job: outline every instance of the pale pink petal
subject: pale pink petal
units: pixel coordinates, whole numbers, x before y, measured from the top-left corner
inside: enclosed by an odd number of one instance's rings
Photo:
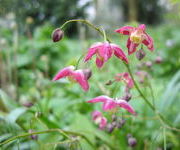
[[[108,100],[103,103],[102,109],[105,111],[110,110],[115,108],[116,106],[117,105],[113,99],[109,98]]]
[[[128,102],[124,100],[117,100],[116,102],[118,106],[123,108],[127,110],[129,112],[133,114],[136,114],[134,110]]]
[[[99,125],[99,128],[102,129],[104,129],[107,124],[107,120],[104,116],[103,118],[102,116],[101,121]]]
[[[145,24],[141,24],[137,27],[140,29],[144,31],[146,30],[146,25]]]
[[[53,79],[53,81],[58,80],[60,79],[68,76],[71,75],[74,69],[74,66],[71,66],[67,67],[61,70],[57,73]]]
[[[147,34],[144,34],[144,41],[143,39],[142,43],[147,46],[149,50],[153,51],[154,49],[154,43],[152,37]]]
[[[92,115],[92,119],[95,120],[98,118],[96,117],[102,117],[102,113],[96,110],[94,111],[93,111]]]
[[[111,46],[114,51],[114,55],[127,63],[128,63],[128,60],[125,54],[121,48],[117,45],[115,44],[111,44]]]
[[[127,85],[129,88],[133,88],[134,87],[134,83],[132,79],[130,79],[127,84]]]
[[[114,77],[116,81],[121,81],[124,73],[120,73],[118,74]]]
[[[73,74],[74,79],[78,82],[83,89],[84,91],[88,91],[89,87],[88,81],[87,80],[82,70],[76,70]]]
[[[134,27],[129,26],[125,26],[116,30],[115,31],[115,32],[125,35],[129,35],[130,33],[134,28]]]
[[[139,44],[134,44],[136,43],[131,42],[130,38],[128,38],[127,44],[128,52],[129,56],[130,55],[135,52],[137,47],[138,47]]]
[[[97,67],[101,68],[103,66],[104,62],[104,60],[102,60],[97,57],[96,59],[96,63]]]
[[[104,42],[100,48],[98,48],[97,52],[98,50],[98,55],[103,58],[104,61],[106,62],[112,55],[112,50],[110,45],[109,42],[105,42],[105,44]]]
[[[129,73],[127,72],[126,71],[123,75],[123,76],[126,80],[127,81],[127,85],[129,88],[133,88],[134,84],[134,83]]]
[[[88,49],[88,51],[87,55],[86,55],[84,60],[85,62],[89,60],[89,58],[90,60],[92,56],[96,53],[97,49],[102,47],[102,43],[99,42],[94,44]]]
[[[95,98],[88,101],[86,102],[91,103],[104,102],[105,102],[110,99],[112,99],[107,96],[103,95],[101,96],[99,96]]]

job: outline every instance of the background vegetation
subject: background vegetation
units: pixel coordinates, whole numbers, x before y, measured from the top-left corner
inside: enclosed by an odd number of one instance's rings
[[[51,39],[51,34],[55,27],[61,25],[65,20],[77,18],[86,18],[85,8],[93,2],[88,3],[81,8],[77,7],[78,0],[68,1],[39,1],[35,0],[31,1],[11,1],[0,0],[0,11],[5,10],[1,13],[0,24],[0,96],[0,143],[11,137],[34,131],[35,132],[47,130],[60,129],[76,132],[83,135],[68,133],[70,140],[58,132],[53,132],[19,138],[0,147],[2,149],[19,149],[23,150],[28,149],[55,149],[59,150],[68,149],[79,149],[86,150],[103,149],[107,150],[112,149],[132,149],[128,146],[127,139],[127,134],[130,133],[137,139],[137,145],[133,149],[139,150],[144,149],[161,150],[159,149],[175,150],[179,150],[180,146],[179,140],[180,136],[179,131],[162,127],[156,116],[143,101],[135,89],[132,90],[133,97],[130,103],[139,114],[136,116],[132,116],[122,110],[119,116],[126,120],[125,124],[121,129],[116,129],[111,133],[101,130],[91,121],[91,114],[93,110],[102,110],[100,105],[87,104],[86,101],[102,94],[123,97],[123,84],[119,83],[108,86],[106,84],[109,80],[113,79],[116,73],[127,71],[122,63],[113,57],[100,71],[94,64],[94,59],[86,64],[80,61],[80,68],[91,68],[93,75],[89,81],[91,86],[90,90],[86,93],[82,92],[77,84],[71,84],[66,80],[62,80],[58,82],[52,82],[51,80],[58,70],[69,65],[75,65],[82,53],[85,53],[90,45],[97,41],[104,41],[100,36],[87,36],[91,29],[87,32],[83,25],[72,24],[66,28],[65,37],[60,43],[53,43]],[[134,75],[139,69],[139,65],[151,61],[153,65],[151,68],[146,67],[142,68],[149,73],[149,79],[147,79],[151,84],[155,99],[155,103],[157,108],[175,128],[180,128],[179,100],[180,96],[180,50],[180,33],[178,20],[178,16],[172,17],[175,12],[162,12],[166,8],[159,9],[157,5],[158,1],[148,1],[153,7],[152,11],[144,13],[147,10],[145,4],[140,0],[136,7],[139,7],[137,21],[153,24],[159,22],[157,26],[147,26],[147,32],[154,38],[155,44],[155,52],[152,53],[145,49],[146,57],[142,61],[138,61],[135,56],[128,56]],[[127,54],[126,42],[127,38],[113,34],[109,34],[116,44],[120,44]],[[144,84],[139,84],[142,91],[151,101],[152,94],[149,88]],[[157,56],[162,57],[162,64],[156,64],[155,62]],[[120,4],[125,9],[128,5],[122,0]],[[111,113],[105,113],[106,117],[111,121]],[[19,10],[15,11],[12,6],[19,6]],[[13,11],[13,16],[12,14],[7,15],[7,10]],[[136,26],[135,22],[126,24]],[[42,20],[40,18],[42,11],[44,16]],[[178,1],[171,1],[174,3],[178,6]],[[158,18],[147,17],[153,15]],[[127,16],[127,21],[132,19]],[[85,29],[85,34],[80,32]],[[74,34],[74,39],[69,37]],[[113,33],[114,29],[108,29]],[[163,17],[165,20],[158,19]],[[140,79],[136,76],[137,81]],[[170,19],[171,23],[167,23]],[[67,141],[64,143],[60,142]]]

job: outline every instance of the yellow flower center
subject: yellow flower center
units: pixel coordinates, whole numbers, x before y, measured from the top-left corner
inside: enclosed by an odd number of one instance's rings
[[[69,76],[68,79],[69,81],[74,83],[77,82],[72,76]]]
[[[98,54],[97,53],[98,60],[99,58],[102,62],[104,59],[104,58]]]
[[[136,44],[140,44],[142,42],[143,38],[143,34],[141,30],[136,30],[138,31],[133,31],[135,32],[131,33],[130,38],[131,41]]]
[[[109,110],[107,111],[111,113],[114,114],[112,113],[117,113],[118,109],[117,107]]]

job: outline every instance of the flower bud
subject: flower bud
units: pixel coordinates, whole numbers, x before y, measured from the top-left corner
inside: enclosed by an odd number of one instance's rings
[[[122,99],[128,101],[132,98],[132,94],[131,94],[128,92],[126,92],[125,96],[122,97]]]
[[[129,138],[128,139],[128,145],[131,147],[135,147],[137,143],[137,140],[135,138],[131,137]]]
[[[136,57],[138,60],[142,60],[146,55],[146,54],[143,49],[140,49],[140,50],[136,52]]]
[[[155,63],[158,64],[162,63],[162,57],[158,56],[157,56],[155,60]]]
[[[33,106],[33,103],[31,102],[27,102],[23,103],[23,107],[24,106],[29,108]]]
[[[89,79],[92,75],[92,71],[89,69],[84,69],[83,72],[87,80],[89,80]]]
[[[113,127],[116,127],[117,123],[118,122],[114,121],[111,123]]]
[[[37,140],[38,139],[38,135],[37,135],[33,134],[35,135],[30,135],[30,138],[33,140]],[[31,133],[35,132],[31,129],[27,132]]]
[[[115,127],[112,123],[109,123],[106,128],[108,129],[106,130],[110,133],[112,133]]]
[[[112,120],[112,121],[116,121],[117,120],[117,116],[114,114],[111,116]]]
[[[55,29],[52,33],[52,38],[53,42],[57,42],[61,40],[63,38],[64,34],[64,32],[59,28]]]
[[[119,128],[119,129],[123,127],[126,121],[127,120],[121,119],[118,123],[117,121],[117,126],[116,124],[117,128]]]
[[[127,139],[128,138],[132,137],[132,134],[128,133],[127,135]]]
[[[145,63],[146,67],[151,68],[152,66],[152,62],[150,61],[148,61]]]
[[[109,81],[104,84],[107,85],[112,85],[113,83],[112,79],[111,81],[110,79]]]

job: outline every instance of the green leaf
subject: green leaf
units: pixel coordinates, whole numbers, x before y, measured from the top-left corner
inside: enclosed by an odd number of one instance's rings
[[[24,113],[25,113],[27,109],[25,108],[19,107],[21,108],[17,108],[11,111],[6,118],[7,121],[13,123],[15,123],[18,118]]]

